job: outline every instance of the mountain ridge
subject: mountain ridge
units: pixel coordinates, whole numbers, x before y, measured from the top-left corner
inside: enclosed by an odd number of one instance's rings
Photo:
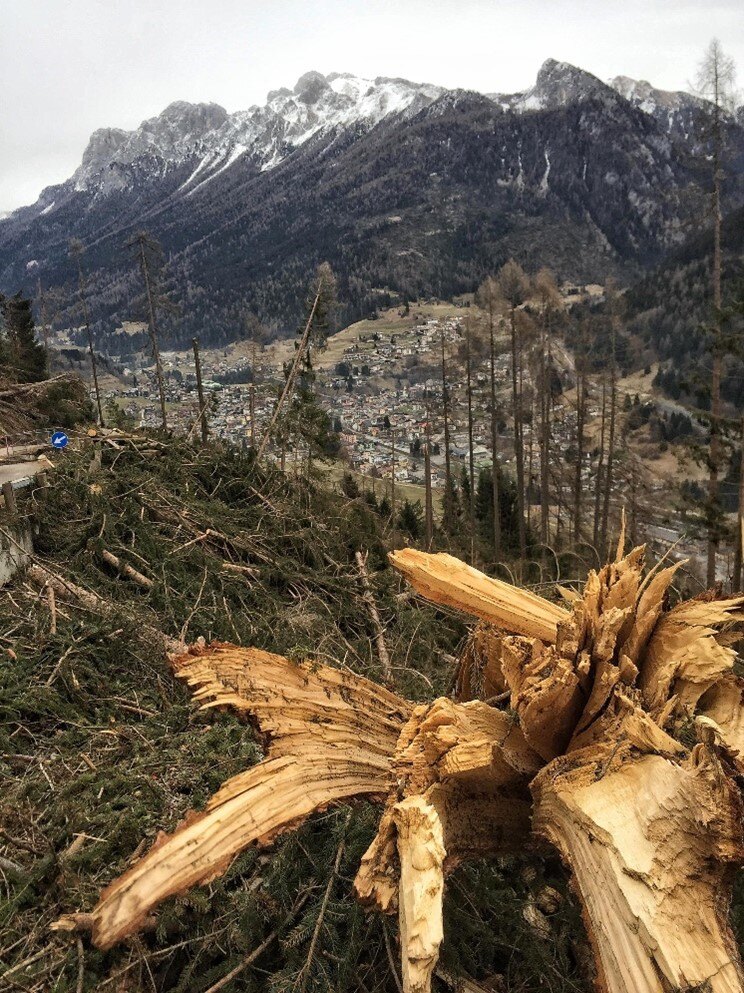
[[[528,267],[553,266],[560,277],[581,282],[632,274],[681,243],[699,214],[699,190],[708,173],[698,137],[689,138],[697,97],[668,106],[642,83],[632,87],[625,78],[615,87],[569,64],[547,59],[530,90],[504,97],[380,77],[373,80],[342,73],[304,73],[293,87],[270,91],[267,104],[229,114],[220,105],[176,102],[132,131],[96,130],[76,174],[0,224],[0,288],[13,292],[32,283],[25,266],[33,259],[45,284],[73,296],[75,275],[66,256],[70,237],[84,241],[96,335],[105,334],[137,309],[137,277],[121,246],[144,226],[163,242],[168,263],[164,278],[182,312],[176,337],[198,333],[215,342],[238,336],[246,308],[275,323],[275,333],[287,333],[297,320],[306,283],[316,263],[326,258],[337,269],[349,319],[412,293],[443,296],[465,291],[513,254]],[[732,178],[726,186],[728,208],[744,200],[744,131],[730,121]],[[74,321],[69,306],[60,319]]]
[[[312,70],[301,75],[293,90],[285,87],[269,91],[266,103],[230,113],[216,102],[171,101],[162,111],[131,130],[105,126],[92,132],[80,165],[68,180],[44,189],[36,203],[41,202],[46,191],[58,190],[73,182],[77,192],[90,187],[98,178],[100,193],[121,187],[121,175],[114,167],[130,165],[138,158],[151,155],[171,164],[180,164],[191,156],[202,155],[194,180],[203,172],[202,181],[210,175],[210,167],[226,167],[242,154],[253,153],[263,169],[273,167],[281,158],[278,147],[283,139],[293,149],[321,129],[361,121],[377,124],[390,113],[417,112],[448,92],[464,92],[426,83],[417,83],[398,77],[380,76],[370,79],[343,72],[322,73]],[[634,106],[660,121],[666,113],[668,130],[679,129],[673,116],[702,109],[708,101],[685,91],[662,91],[646,81],[618,75],[607,82],[569,63],[549,58],[542,64],[533,87],[513,94],[491,93],[482,94],[504,110],[520,113],[557,108],[592,96],[611,101],[617,93]],[[282,117],[286,123],[286,131],[272,140],[260,127],[276,126]],[[34,203],[6,213],[6,217],[34,207]],[[317,108],[329,90],[336,98]],[[301,104],[309,109],[304,121],[297,113]],[[271,151],[254,148],[262,139]],[[203,145],[210,138],[214,148]],[[42,209],[51,207],[45,199]]]

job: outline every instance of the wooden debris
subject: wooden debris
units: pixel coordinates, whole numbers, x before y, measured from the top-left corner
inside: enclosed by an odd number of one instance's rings
[[[536,595],[487,576],[450,555],[419,552],[413,549],[401,549],[390,554],[390,562],[399,570],[421,595],[432,602],[456,608],[511,632],[551,642],[555,640],[558,623],[568,616],[566,611]]]
[[[127,563],[106,549],[101,549],[100,554],[103,561],[117,571],[121,576],[134,582],[142,588],[149,590],[154,587],[154,582],[149,578]]]
[[[354,554],[363,590],[364,597],[370,616],[375,634],[375,643],[384,679],[390,685],[393,680],[393,676],[391,664],[385,641],[383,627],[379,615],[366,568],[367,555],[358,551]]]
[[[401,945],[403,950],[402,971],[404,993],[428,993],[443,936],[444,857],[445,853],[442,825],[436,809],[421,796],[412,796],[395,805],[394,812],[400,868],[399,918]]]
[[[668,608],[668,593],[676,566],[643,576],[643,547],[622,555],[623,536],[616,560],[588,577],[582,596],[570,597],[568,610],[488,577],[451,557],[401,549],[390,557],[422,596],[480,619],[458,664],[455,696],[415,706],[375,683],[341,670],[227,645],[198,646],[172,661],[203,707],[230,707],[254,720],[267,739],[268,758],[225,783],[202,813],[193,816],[104,891],[89,920],[95,942],[104,949],[148,922],[159,901],[218,874],[246,844],[266,844],[310,814],[338,800],[362,794],[384,802],[377,834],[362,860],[354,885],[358,898],[384,913],[399,913],[404,993],[429,993],[443,935],[442,908],[448,873],[463,859],[523,850],[537,843],[554,845],[572,873],[595,956],[598,988],[605,993],[656,993],[693,988],[718,993],[744,993],[742,968],[727,917],[732,867],[744,863],[740,773],[744,772],[744,682],[733,672],[733,644],[744,626],[744,597],[718,601],[713,594]],[[524,908],[531,927],[549,936],[555,895],[533,896]]]
[[[269,741],[268,758],[225,783],[201,814],[191,814],[170,837],[160,837],[150,852],[104,891],[91,916],[93,941],[105,949],[134,932],[162,900],[221,874],[237,854],[251,844],[269,845],[279,833],[297,825],[309,814],[347,797],[385,794],[391,786],[391,760],[399,733],[409,712],[409,705],[387,690],[354,674],[311,663],[298,663],[258,650],[218,644],[193,650],[172,660],[175,673],[190,685],[204,708],[229,706],[253,718]]]

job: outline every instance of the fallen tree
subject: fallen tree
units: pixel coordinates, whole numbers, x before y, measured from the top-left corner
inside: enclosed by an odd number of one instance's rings
[[[743,771],[742,683],[734,673],[734,643],[744,622],[744,595],[724,600],[709,595],[668,608],[668,591],[677,566],[644,573],[642,547],[623,555],[622,542],[615,561],[589,576],[583,594],[566,609],[485,576],[450,557],[403,550],[390,557],[419,593],[431,601],[463,610],[481,620],[460,662],[454,697],[414,706],[388,689],[347,671],[223,644],[196,647],[173,658],[173,667],[205,708],[230,707],[256,722],[266,741],[265,761],[226,782],[200,814],[194,814],[105,890],[93,912],[60,920],[59,928],[90,927],[95,944],[105,949],[146,925],[160,901],[223,872],[235,855],[251,844],[266,845],[319,809],[356,795],[380,799],[384,806],[377,834],[362,861],[354,886],[359,899],[382,912],[399,914],[404,991],[414,993],[429,991],[443,935],[442,907],[447,874],[462,860],[550,843],[570,869],[594,953],[597,988],[613,993],[656,993],[695,989],[724,993],[744,990],[742,968],[728,919],[731,869],[744,860],[739,774]]]

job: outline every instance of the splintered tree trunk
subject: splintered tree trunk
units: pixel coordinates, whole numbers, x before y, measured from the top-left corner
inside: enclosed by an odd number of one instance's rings
[[[233,709],[256,720],[266,741],[266,760],[227,781],[199,814],[193,814],[104,890],[92,913],[63,917],[56,929],[90,929],[96,945],[105,949],[141,928],[162,900],[215,877],[249,844],[264,845],[330,804],[360,795],[383,804],[378,830],[361,861],[353,889],[364,905],[399,918],[404,993],[429,993],[443,937],[443,909],[449,872],[468,859],[523,852],[546,843],[555,847],[570,871],[594,955],[597,989],[603,993],[744,993],[742,966],[728,918],[733,869],[744,862],[741,783],[744,772],[744,681],[734,673],[734,644],[744,629],[744,596],[716,600],[714,593],[668,607],[668,592],[678,565],[644,572],[644,548],[625,554],[622,534],[615,560],[590,576],[567,610],[529,592],[488,577],[453,557],[402,549],[390,559],[424,598],[479,619],[457,668],[454,697],[413,704],[361,676],[311,661],[298,663],[255,649],[219,644],[192,648],[171,663],[204,707]]]
[[[548,766],[532,784],[536,800],[534,829],[554,844],[573,873],[598,967],[598,986],[609,993],[637,993],[700,989],[716,993],[741,991],[741,969],[734,937],[725,918],[728,908],[723,897],[731,863],[740,862],[742,854],[740,797],[702,743],[683,763],[654,753],[631,762],[630,756],[606,754],[602,778],[597,777],[596,754],[556,768]]]

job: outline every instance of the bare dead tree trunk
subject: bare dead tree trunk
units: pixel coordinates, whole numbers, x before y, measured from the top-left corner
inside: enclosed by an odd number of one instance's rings
[[[518,533],[520,560],[520,571],[526,558],[526,538],[525,515],[524,468],[522,404],[522,398],[518,382],[520,364],[515,313],[515,308],[512,304],[510,311],[512,386],[514,421],[514,444],[517,480]]]
[[[706,576],[708,586],[713,587],[716,579],[716,559],[719,543],[718,528],[719,488],[719,476],[722,451],[721,438],[721,380],[722,366],[721,343],[722,331],[721,322],[722,295],[721,278],[722,267],[721,248],[721,231],[722,219],[720,202],[721,194],[721,130],[718,104],[716,101],[714,115],[714,179],[712,201],[714,236],[713,271],[714,338],[712,352],[711,395],[711,415],[708,494],[710,519],[708,536]]]
[[[145,287],[148,310],[149,328],[151,342],[156,369],[156,376],[158,385],[162,423],[162,429],[166,432],[168,426],[163,374],[158,339],[158,333],[156,309],[151,280],[150,265],[146,250],[148,239],[143,231],[136,237],[135,241],[139,248],[140,266]]]
[[[249,413],[251,422],[250,433],[250,442],[251,448],[255,453],[255,443],[256,439],[255,424],[255,392],[256,370],[256,331],[254,327],[253,331],[251,355],[251,382],[249,388]]]
[[[430,550],[433,540],[433,504],[430,450],[431,440],[430,417],[429,407],[427,403],[425,439],[425,539],[427,551]]]
[[[725,139],[723,111],[732,110],[735,79],[735,63],[723,51],[719,41],[713,38],[699,66],[697,83],[700,94],[706,98],[711,106],[709,133],[713,144],[711,210],[713,222],[713,261],[712,270],[713,320],[710,447],[709,457],[707,578],[709,587],[714,584],[716,577],[716,556],[720,540],[719,530],[721,513],[719,483],[723,455],[721,433],[721,382],[724,342],[723,342],[721,229],[722,225],[721,202],[722,169]]]
[[[491,295],[489,301],[490,364],[490,416],[492,455],[492,474],[493,532],[493,550],[494,562],[499,562],[501,554],[501,532],[499,486],[499,472],[497,455],[498,441],[496,389],[496,360],[494,314],[493,300]]]
[[[250,432],[250,445],[252,450],[255,451],[255,386],[252,382],[249,387],[249,414],[251,423]]]
[[[471,347],[471,331],[469,317],[466,328],[466,379],[468,423],[469,467],[470,497],[469,504],[470,538],[471,549],[470,556],[471,564],[475,563],[475,483],[474,460],[473,415],[472,392]]]
[[[292,365],[283,389],[261,443],[256,457],[261,457],[287,401],[291,398],[301,363],[304,358],[309,343],[313,320],[319,303],[323,287],[322,280],[317,290],[305,328],[299,342]]]
[[[39,311],[41,321],[42,335],[45,350],[47,357],[47,363],[49,360],[49,336],[50,330],[47,313],[45,295],[43,291],[43,287],[40,275],[38,281],[38,289]]]
[[[450,534],[453,524],[453,513],[454,509],[452,505],[453,486],[452,479],[450,443],[449,408],[449,394],[446,371],[444,329],[442,326],[440,339],[441,347],[441,370],[442,380],[445,464],[445,486],[443,506],[444,530]]]
[[[367,559],[367,553],[356,551],[355,558],[363,590],[364,599],[368,609],[374,630],[376,647],[384,679],[389,686],[393,684],[393,674],[390,659],[385,640],[383,626],[379,614],[366,567]]]
[[[600,537],[601,505],[603,465],[605,446],[606,408],[606,380],[603,373],[602,380],[602,395],[600,440],[599,453],[595,479],[593,543],[599,554]]]
[[[195,336],[192,341],[195,365],[195,369],[199,407],[199,415],[200,419],[202,444],[206,444],[208,439],[208,423],[206,409],[206,402],[204,396],[202,380],[200,356],[198,339]]]
[[[732,591],[740,590],[742,586],[742,568],[744,556],[744,413],[741,420],[740,435],[740,465],[739,469],[740,475],[738,493],[737,531],[735,543],[735,553],[732,580]]]
[[[540,352],[540,391],[541,435],[540,443],[541,475],[541,541],[546,546],[549,541],[549,523],[550,489],[549,478],[551,393],[549,379],[550,374],[549,365],[549,357],[546,353],[549,346],[550,326],[549,310],[543,316]]]
[[[396,433],[394,428],[391,431],[391,511],[392,533],[392,542],[393,548],[395,547],[397,526],[396,511],[396,447],[395,449]]]
[[[630,457],[630,478],[629,487],[630,505],[629,528],[629,536],[632,546],[638,543],[637,527],[638,521],[638,490],[639,480],[638,467],[635,458],[631,452]]]
[[[610,414],[608,434],[608,443],[606,457],[606,466],[604,484],[604,494],[602,520],[602,543],[601,554],[606,556],[610,537],[609,518],[609,513],[613,479],[614,452],[616,409],[616,372],[615,349],[615,331],[613,325],[612,338],[612,356],[610,368]]]
[[[105,426],[101,397],[98,379],[97,364],[90,322],[85,282],[81,259],[83,248],[82,243],[74,242],[72,246],[72,251],[75,256],[78,276],[78,292],[88,344],[99,422],[101,428]]]
[[[584,430],[586,409],[585,400],[586,381],[583,364],[577,372],[577,414],[576,437],[576,461],[574,469],[574,547],[578,546],[581,539],[581,520],[583,487],[582,482],[582,472],[584,452]]]

